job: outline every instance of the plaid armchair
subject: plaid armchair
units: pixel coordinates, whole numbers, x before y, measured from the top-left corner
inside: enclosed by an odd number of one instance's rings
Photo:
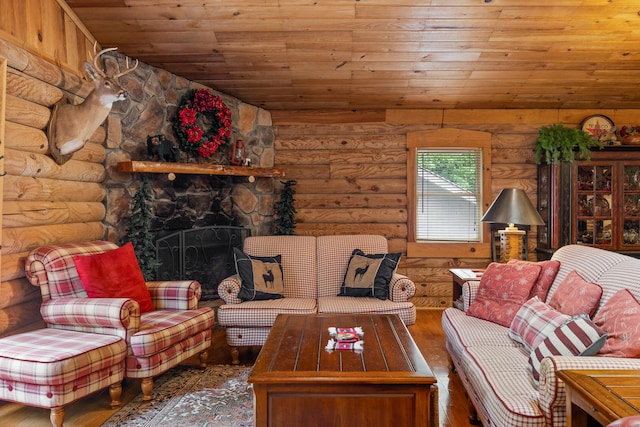
[[[139,303],[127,298],[89,298],[79,278],[73,259],[74,255],[86,255],[102,253],[119,248],[114,243],[105,241],[88,242],[53,245],[36,249],[27,256],[25,267],[27,277],[34,286],[39,286],[42,294],[41,314],[48,327],[75,331],[118,336],[127,342],[126,370],[125,377],[142,379],[141,386],[144,400],[150,400],[153,386],[153,377],[162,373],[194,355],[200,354],[200,363],[204,367],[208,356],[207,351],[211,344],[211,329],[215,321],[212,308],[197,308],[201,293],[200,284],[196,281],[146,282],[154,307],[153,311],[140,313]]]

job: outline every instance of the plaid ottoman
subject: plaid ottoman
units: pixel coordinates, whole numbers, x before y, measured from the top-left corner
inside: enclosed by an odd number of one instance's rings
[[[55,426],[62,426],[64,418],[64,406],[74,401],[109,386],[112,407],[120,405],[121,385],[125,370],[126,343],[120,337],[54,329],[41,329],[33,331],[0,338],[0,399],[20,403],[27,405],[51,409],[50,422]]]

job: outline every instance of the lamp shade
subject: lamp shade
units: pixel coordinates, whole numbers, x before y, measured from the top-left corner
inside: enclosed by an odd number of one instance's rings
[[[527,225],[545,225],[544,221],[539,214],[524,191],[525,190],[514,188],[504,188],[499,194],[481,219],[482,222],[499,223]]]

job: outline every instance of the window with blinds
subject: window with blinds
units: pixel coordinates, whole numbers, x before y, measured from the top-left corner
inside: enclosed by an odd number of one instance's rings
[[[416,241],[482,242],[482,225],[480,220],[482,215],[482,148],[444,149],[428,149],[422,148],[417,150],[416,203]]]

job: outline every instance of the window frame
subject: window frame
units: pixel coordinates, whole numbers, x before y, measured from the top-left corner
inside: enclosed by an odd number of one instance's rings
[[[417,200],[417,153],[420,148],[431,149],[478,148],[482,150],[482,199],[483,213],[490,205],[492,200],[491,183],[491,133],[487,132],[448,128],[412,132],[407,133],[407,184],[408,218],[407,229],[408,233],[407,244],[407,257],[491,258],[491,235],[488,223],[484,223],[482,231],[482,242],[464,242],[438,241],[420,242],[416,240]]]

